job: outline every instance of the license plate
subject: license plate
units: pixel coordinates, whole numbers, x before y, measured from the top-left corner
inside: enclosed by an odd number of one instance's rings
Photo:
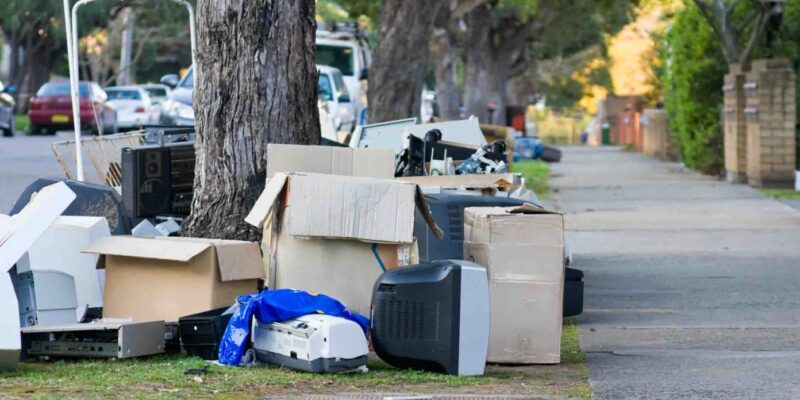
[[[70,119],[68,115],[54,115],[51,117],[51,121],[54,123],[64,123],[69,122]]]

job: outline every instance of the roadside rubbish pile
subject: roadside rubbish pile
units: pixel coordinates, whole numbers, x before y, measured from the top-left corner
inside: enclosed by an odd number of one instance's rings
[[[94,164],[99,183],[38,180],[25,191],[10,215],[0,215],[0,272],[0,306],[0,369],[14,369],[20,359],[127,358],[177,351],[232,366],[266,364],[313,372],[365,371],[370,349],[391,366],[462,375],[483,375],[486,363],[559,364],[562,317],[582,312],[582,272],[566,267],[563,215],[544,208],[519,174],[509,173],[513,150],[503,141],[488,142],[475,119],[420,125],[413,119],[357,127],[345,146],[268,145],[267,183],[244,221],[264,231],[261,243],[175,236],[191,202],[194,163],[192,134],[181,131],[176,139],[165,127],[155,138],[115,150]],[[108,186],[121,185],[121,194]]]

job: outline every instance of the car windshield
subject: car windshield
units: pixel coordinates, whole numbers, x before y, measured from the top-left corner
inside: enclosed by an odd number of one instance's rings
[[[70,96],[70,86],[69,82],[52,82],[46,84],[42,86],[36,94],[36,96],[40,97],[47,96]],[[89,84],[85,83],[79,83],[79,90],[80,96],[90,96],[90,89]]]
[[[167,96],[167,92],[164,88],[150,87],[144,88],[150,96],[157,97],[165,97]]]
[[[108,100],[141,100],[142,97],[139,91],[133,90],[106,89],[107,97],[108,95]]]
[[[327,74],[320,74],[318,87],[319,89],[319,96],[327,101],[333,101],[333,92],[330,80]]]
[[[178,87],[182,88],[193,89],[194,85],[193,74],[193,69],[190,69],[181,81],[178,86]]]
[[[343,46],[335,46],[318,44],[316,47],[316,63],[320,65],[325,65],[337,68],[345,75],[350,76],[354,76],[354,69],[353,50],[351,47]]]

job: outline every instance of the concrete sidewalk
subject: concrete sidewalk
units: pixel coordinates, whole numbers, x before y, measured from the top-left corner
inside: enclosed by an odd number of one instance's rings
[[[581,341],[596,399],[748,398],[800,399],[800,289],[800,212],[747,186],[730,184],[686,170],[677,164],[657,161],[612,147],[598,148],[565,148],[562,163],[551,166],[551,181],[557,206],[567,214],[567,235],[574,257],[574,265],[585,272],[586,289],[585,312],[579,319]]]

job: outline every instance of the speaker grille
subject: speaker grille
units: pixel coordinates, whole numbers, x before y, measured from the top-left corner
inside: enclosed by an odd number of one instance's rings
[[[377,335],[383,338],[393,340],[438,340],[439,334],[439,303],[407,300],[381,299],[374,315],[374,326]]]
[[[450,239],[457,241],[463,240],[463,208],[458,205],[448,205],[448,215],[449,229]]]

